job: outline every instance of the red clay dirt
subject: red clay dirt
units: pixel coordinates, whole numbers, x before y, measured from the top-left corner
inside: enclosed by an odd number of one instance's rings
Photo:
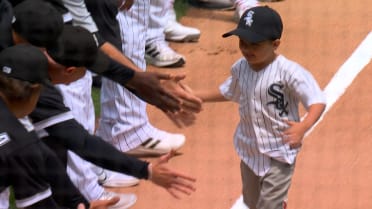
[[[372,115],[370,77],[372,73],[372,65],[368,64],[364,69],[306,139],[298,158],[295,172],[289,194],[288,209],[372,209],[372,157],[369,153],[372,148]],[[139,186],[116,190],[122,192],[135,192],[139,199],[132,209],[230,209],[241,194],[239,160],[233,148],[232,138],[238,119],[237,105],[230,103],[204,104],[204,110],[199,114],[196,122],[193,126],[182,129],[177,128],[163,113],[153,107],[148,108],[150,120],[154,125],[168,131],[184,133],[188,141],[180,150],[183,154],[171,160],[169,166],[197,178],[197,191],[189,196],[184,196],[179,200],[173,198],[163,189],[143,180]],[[372,29],[372,2],[368,0],[332,0],[324,1],[286,0],[278,3],[266,3],[281,13],[284,23],[284,31],[281,45],[278,52],[296,61],[311,71],[323,89],[335,73]],[[195,89],[216,88],[229,74],[230,66],[241,56],[238,47],[238,39],[234,37],[224,39],[220,36],[225,32],[234,28],[236,24],[233,20],[234,11],[212,10],[190,7],[186,15],[180,20],[183,24],[199,28],[202,32],[200,40],[195,43],[171,43],[171,47],[186,57],[185,67],[174,69],[160,69],[149,66],[149,70],[187,74],[186,83]]]

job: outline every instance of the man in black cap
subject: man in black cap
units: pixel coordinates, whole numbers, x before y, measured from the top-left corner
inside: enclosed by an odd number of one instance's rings
[[[55,100],[52,100],[51,94],[41,96],[36,109],[30,116],[35,123],[36,129],[42,133],[47,133],[46,142],[54,145],[62,144],[65,148],[72,150],[85,159],[107,169],[116,171],[134,176],[141,179],[147,179],[151,180],[156,184],[165,188],[170,191],[170,189],[181,192],[178,188],[184,187],[184,191],[194,188],[186,181],[193,179],[185,176],[179,176],[179,180],[172,182],[178,187],[174,187],[165,181],[167,173],[162,174],[157,172],[161,167],[163,163],[157,164],[150,169],[151,166],[147,163],[127,156],[105,142],[100,138],[89,134],[86,130],[73,119],[65,117],[68,110],[60,109],[60,113],[56,114],[57,109],[62,103],[61,99],[57,100],[58,91],[53,94]],[[59,45],[55,48],[47,49],[48,55],[57,63],[53,63],[49,70],[49,74],[53,82],[66,83],[70,82],[79,78],[86,69],[86,65],[90,68],[96,68],[108,64],[109,59],[102,54],[95,47],[94,37],[86,30],[80,27],[65,26],[61,36]],[[154,178],[150,179],[148,171],[151,171]],[[50,117],[59,122],[51,122]],[[49,125],[42,125],[46,123],[47,121]],[[49,117],[45,116],[50,112]],[[64,131],[68,129],[68,134]],[[52,92],[52,89],[47,90]],[[165,179],[161,181],[157,180]]]
[[[134,90],[140,98],[166,112],[175,112],[183,108],[196,111],[200,111],[200,100],[180,89],[166,89],[161,86],[160,80],[167,80],[175,78],[168,74],[149,72],[141,72],[140,70],[132,71],[138,68],[126,58],[130,67],[122,65],[120,70],[113,70],[109,68],[105,69],[99,69],[99,73],[105,73],[105,76],[117,82]],[[15,33],[13,39],[17,42],[22,42],[26,40],[33,45],[41,47],[46,47],[53,43],[57,38],[61,31],[64,23],[57,10],[50,7],[54,4],[45,5],[47,2],[40,0],[22,0],[13,10],[14,16],[12,28]],[[98,33],[93,33],[97,41],[97,45],[102,51],[102,46],[107,44]],[[130,82],[121,83],[118,79],[126,74],[125,80]],[[179,80],[184,76],[176,76],[175,79]],[[119,62],[123,65],[123,60]],[[179,105],[188,105],[182,107]],[[95,69],[88,69],[94,71]]]
[[[0,119],[0,190],[2,191],[9,186],[13,186],[17,207],[25,208],[60,208],[53,199],[65,199],[65,206],[76,208],[79,203],[89,204],[71,182],[65,171],[65,168],[55,154],[45,145],[39,139],[36,135],[32,125],[26,117],[34,108],[38,99],[41,89],[41,84],[47,85],[49,84],[47,71],[48,67],[48,62],[46,57],[38,48],[28,45],[22,44],[4,49],[0,54]],[[22,118],[23,126],[19,123],[17,118]],[[65,193],[61,193],[57,191],[68,191]]]
[[[53,104],[53,99],[58,98],[58,91],[53,93],[57,94],[52,97],[46,97],[42,95],[38,102],[38,108],[31,114],[31,118],[37,123],[35,125],[39,133],[44,131],[38,126],[42,126],[49,135],[45,142],[52,144],[61,144],[70,148],[93,162],[109,166],[109,168],[123,172],[127,172],[140,178],[149,178],[156,184],[164,187],[171,191],[180,187],[184,187],[185,191],[193,188],[190,184],[185,184],[185,180],[192,180],[191,178],[169,171],[169,173],[157,172],[165,167],[161,165],[170,159],[171,155],[154,164],[150,167],[149,163],[142,162],[134,158],[129,158],[124,155],[111,146],[105,143],[100,139],[87,133],[84,129],[72,119],[66,119],[66,123],[56,116],[64,117],[60,114],[56,114],[60,105],[61,107],[62,101]],[[70,69],[74,68],[78,71],[85,71],[83,66],[92,64],[97,59],[91,59],[98,56],[96,52],[82,49],[89,49],[89,41],[91,46],[95,46],[93,38],[89,32],[82,28],[70,26],[66,26],[61,36],[62,42],[61,48],[53,49],[54,51],[50,53],[52,57],[61,63],[65,63]],[[59,176],[50,177],[42,175],[47,181],[54,180],[52,186],[54,198],[61,204],[71,206],[70,202],[74,200],[75,205],[83,200],[75,197],[77,194],[60,187],[54,187],[55,184],[60,185],[66,184],[59,184]],[[25,66],[33,66],[37,69],[42,69],[46,72],[45,58],[39,49],[33,54],[36,55],[41,54],[44,58],[44,68],[39,67],[37,60],[33,63],[26,63]],[[21,44],[3,51],[10,57],[14,57],[15,53],[10,53],[12,48],[19,48],[24,45]],[[32,76],[37,74],[29,70],[24,72],[29,76],[28,80],[33,81],[37,81]],[[51,115],[54,120],[58,120],[60,122],[53,122],[53,120],[39,120],[47,115]],[[58,77],[57,73],[49,73],[51,78],[58,78],[61,83],[63,78]],[[56,170],[51,169],[45,172],[45,175],[64,172],[55,172]],[[175,179],[166,177],[166,175],[175,175],[180,178]],[[3,72],[12,72],[10,67],[5,67]],[[13,77],[24,79],[25,76],[18,76],[14,73]],[[64,44],[67,42],[76,40],[75,44]],[[65,67],[61,67],[59,71],[69,71]],[[65,78],[65,82],[70,82],[71,78]],[[21,53],[18,59],[25,57]],[[52,125],[46,127],[44,122]],[[79,56],[84,54],[93,56]],[[47,84],[45,88],[51,90]],[[76,52],[70,55],[71,50]],[[45,78],[43,82],[48,83]],[[32,55],[27,58],[33,58]],[[18,65],[25,62],[19,62]],[[151,178],[148,172],[151,172]],[[176,184],[178,186],[172,189]],[[66,132],[67,128],[70,132]]]
[[[95,40],[89,32],[81,28],[75,31],[77,33],[72,33],[73,27],[66,26],[67,30],[64,30],[63,37],[64,38],[68,37],[66,42],[60,44],[53,47],[48,47],[48,51],[52,57],[60,63],[64,64],[67,66],[73,66],[80,69],[74,72],[74,79],[70,80],[71,81],[81,76],[85,70],[84,66],[88,66],[91,69],[98,70],[105,69],[105,66],[110,65],[117,66],[112,68],[119,71],[120,65],[111,62],[106,56],[97,49]],[[96,162],[98,161],[106,163],[109,166],[114,166],[113,170],[119,169],[119,171],[123,172],[123,168],[116,167],[124,162],[122,154],[114,150],[119,154],[105,156],[97,155],[97,150],[85,150],[81,148],[81,145],[85,144],[88,134],[78,125],[78,131],[74,132],[70,125],[69,127],[70,133],[78,134],[74,137],[81,136],[82,138],[81,142],[80,140],[73,141],[76,143],[69,146],[74,146],[74,150],[85,157]],[[62,99],[59,99],[59,103],[55,103],[51,105],[51,101],[58,98],[59,93],[51,93],[49,88],[45,88],[50,92],[45,96],[40,97],[46,99],[42,100],[39,100],[39,108],[35,111],[40,114],[32,114],[34,121],[42,123],[42,120],[49,116],[54,116],[58,115],[57,113],[65,113],[66,109],[63,105]],[[71,135],[66,135],[63,128],[65,126],[61,125],[60,126],[51,128],[50,130],[57,130],[57,134],[60,133],[58,128],[62,128],[63,132],[62,136],[66,138]],[[121,83],[125,83],[125,76],[123,77],[116,77]],[[148,175],[139,175],[134,173],[137,177],[142,178],[146,177]],[[102,150],[106,146],[101,146],[102,142],[97,146]],[[102,154],[113,153],[113,151],[103,151]],[[77,31],[82,33],[86,36],[81,36]],[[128,168],[124,168],[124,172],[128,172]],[[117,161],[115,161],[115,156],[119,156]],[[61,107],[60,112],[59,112],[57,107]],[[87,145],[92,145],[97,140]],[[65,69],[74,69],[69,67]],[[57,79],[63,79],[61,76]],[[129,169],[135,170],[134,167]],[[161,185],[163,183],[156,183]],[[85,56],[80,56],[82,54]]]

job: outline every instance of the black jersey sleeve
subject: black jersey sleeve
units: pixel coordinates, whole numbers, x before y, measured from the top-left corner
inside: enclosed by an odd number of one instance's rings
[[[64,104],[62,94],[53,86],[47,86],[43,91],[40,97],[36,108],[30,116],[34,123],[36,129],[39,134],[43,128],[48,134],[38,136],[47,137],[48,143],[46,144],[55,143],[62,144],[65,148],[74,152],[83,158],[95,164],[108,169],[117,171],[141,178],[148,178],[148,171],[147,169],[148,163],[125,155],[98,137],[89,134],[73,117],[68,114],[70,111]]]
[[[37,123],[53,117],[59,115],[70,112],[70,109],[64,105],[63,98],[60,92],[54,86],[50,85],[44,87],[41,93],[35,109],[34,110],[29,116],[32,119],[33,123]]]
[[[148,179],[148,162],[142,161],[136,158],[126,155],[98,137],[90,134],[75,120],[71,119],[46,128],[48,135],[44,140],[52,140],[56,143],[62,144],[66,148],[74,152],[84,159],[93,163],[103,168],[134,176],[143,179]]]
[[[99,74],[107,78],[124,86],[125,86],[128,81],[134,77],[135,71],[128,67],[120,64],[117,62],[111,59],[110,58],[110,63],[108,68],[103,72],[102,72]]]
[[[104,39],[113,45],[119,50],[121,51],[122,44],[121,43],[120,30],[118,22],[116,18],[118,11],[118,6],[116,0],[107,0],[103,1],[91,0],[85,0],[86,5],[92,16],[99,30],[99,33],[102,37]]]
[[[14,152],[25,146],[38,141],[39,140],[36,134],[29,133],[7,107],[4,102],[0,97],[0,156],[4,156],[9,155]]]

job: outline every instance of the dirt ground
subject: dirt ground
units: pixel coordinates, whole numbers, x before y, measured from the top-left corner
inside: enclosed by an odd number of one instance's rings
[[[325,115],[323,119],[306,138],[303,148],[298,157],[296,168],[289,194],[288,209],[365,209],[372,208],[372,157],[369,152],[372,148],[372,112],[370,88],[372,65],[368,64]],[[135,192],[139,198],[133,209],[230,209],[241,194],[239,160],[233,149],[232,138],[238,119],[237,104],[227,103],[217,104],[205,104],[204,109],[193,126],[182,129],[177,128],[158,110],[152,107],[148,108],[150,120],[155,126],[169,131],[184,133],[188,139],[185,146],[181,148],[182,155],[173,159],[169,164],[171,167],[189,174],[197,178],[197,191],[190,196],[186,196],[179,200],[173,198],[163,189],[145,181],[141,182],[139,186],[118,190],[122,192]],[[322,88],[326,86],[340,67],[351,55],[354,50],[372,30],[372,2],[368,0],[332,0],[324,1],[286,0],[278,3],[266,3],[281,13],[284,24],[284,31],[281,45],[278,52],[299,63],[311,71]],[[202,32],[200,40],[195,43],[171,43],[172,47],[187,58],[185,67],[174,69],[157,69],[149,66],[149,70],[188,74],[185,82],[195,89],[216,88],[229,74],[230,65],[241,55],[238,49],[238,39],[234,37],[224,39],[220,36],[225,32],[234,28],[236,24],[233,20],[234,11],[221,11],[190,7],[186,15],[180,21],[184,24],[199,28]]]

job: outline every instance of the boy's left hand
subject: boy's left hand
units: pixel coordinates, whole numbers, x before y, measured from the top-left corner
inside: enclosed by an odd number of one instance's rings
[[[282,134],[284,144],[285,143],[289,144],[289,145],[291,149],[295,149],[301,147],[303,138],[306,131],[306,127],[305,126],[300,123],[302,122],[288,121],[289,120],[285,121],[289,126]]]

